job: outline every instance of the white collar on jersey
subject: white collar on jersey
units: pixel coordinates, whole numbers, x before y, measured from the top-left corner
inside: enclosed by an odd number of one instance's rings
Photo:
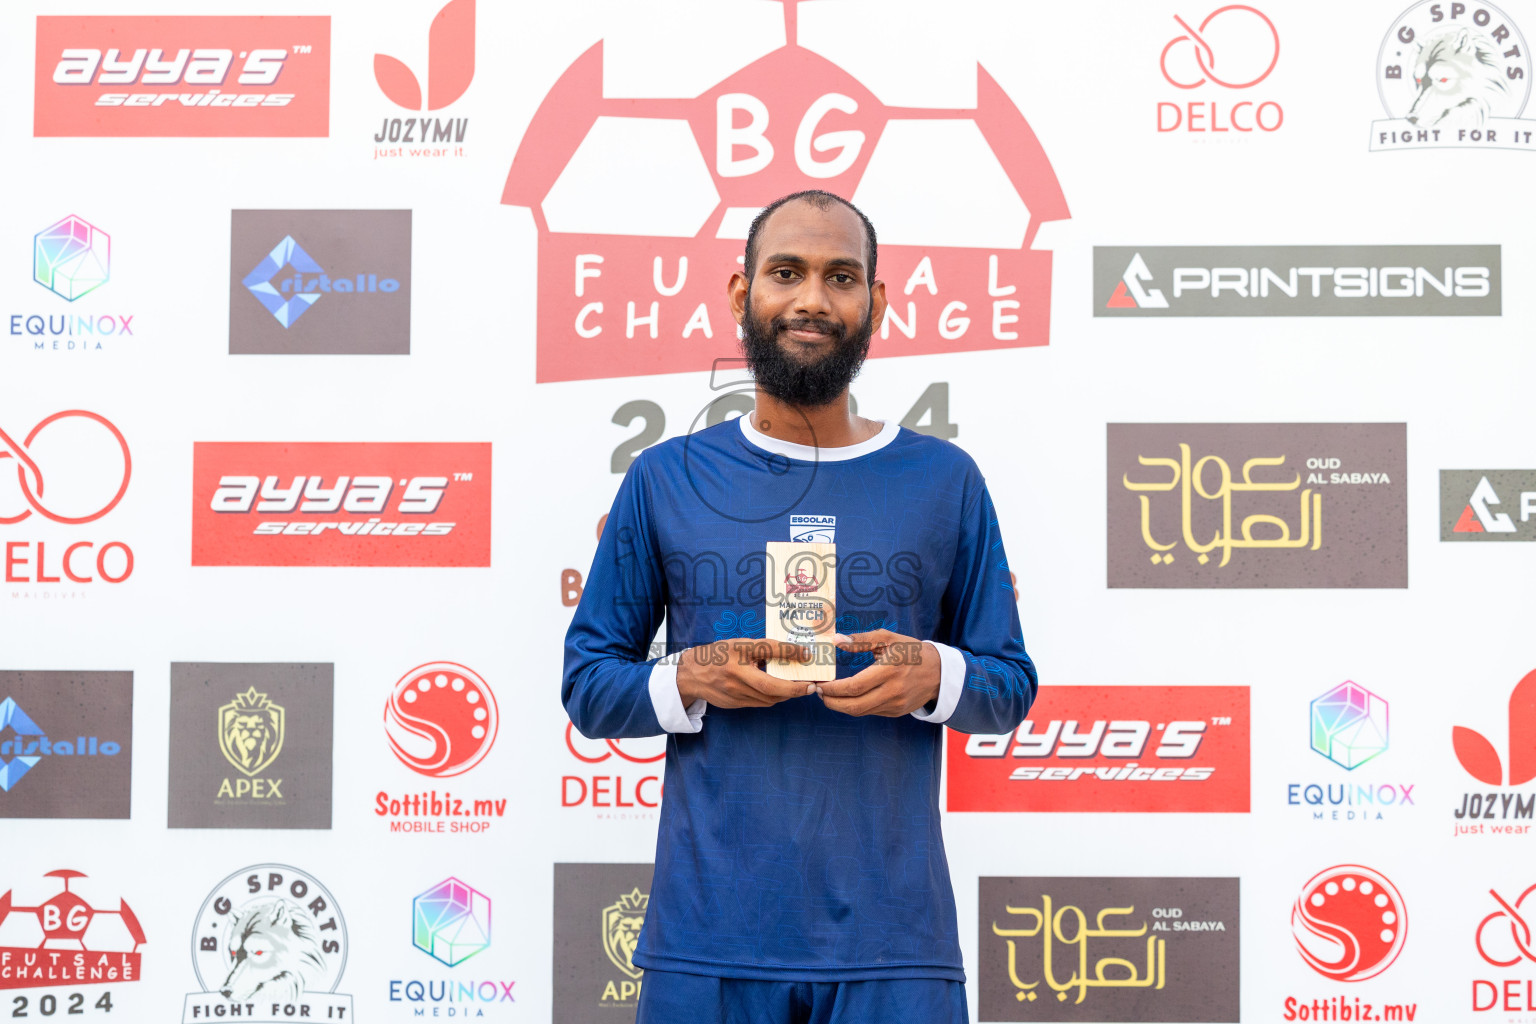
[[[873,437],[850,446],[834,447],[817,447],[790,442],[765,435],[755,429],[750,422],[751,414],[747,413],[738,418],[743,436],[748,443],[766,451],[793,459],[814,462],[833,462],[850,460],[877,451],[892,442],[899,432],[899,424],[885,420],[880,431]]]

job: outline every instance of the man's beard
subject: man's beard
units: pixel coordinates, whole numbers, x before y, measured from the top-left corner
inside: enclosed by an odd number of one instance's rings
[[[867,311],[861,325],[851,333],[838,321],[809,318],[779,317],[768,323],[760,322],[753,313],[749,288],[743,324],[742,346],[758,387],[771,396],[790,405],[804,407],[823,407],[841,395],[857,375],[866,357],[872,336],[872,315]],[[804,362],[788,353],[778,339],[782,330],[824,330],[832,340],[831,349],[812,362]]]

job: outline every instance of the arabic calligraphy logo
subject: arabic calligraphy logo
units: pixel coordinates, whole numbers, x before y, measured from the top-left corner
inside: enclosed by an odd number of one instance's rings
[[[1160,57],[1161,72],[1169,83],[1181,89],[1193,89],[1210,82],[1231,89],[1247,89],[1263,81],[1276,67],[1280,50],[1278,31],[1267,16],[1255,8],[1244,5],[1226,5],[1212,12],[1195,29],[1176,14],[1173,18],[1185,32],[1166,43]],[[1223,72],[1235,77],[1252,76],[1247,81],[1227,81],[1215,74],[1217,48],[1229,58],[1222,66]],[[1170,54],[1173,66],[1170,71]]]
[[[1006,929],[993,922],[993,933],[1007,940],[1010,979],[1017,990],[1014,997],[1021,1002],[1034,1002],[1040,994],[1036,991],[1042,981],[1056,993],[1057,1000],[1064,1002],[1073,988],[1078,990],[1074,1005],[1083,1003],[1089,988],[1099,987],[1164,989],[1166,980],[1166,941],[1151,934],[1145,918],[1139,928],[1111,928],[1106,923],[1106,918],[1113,916],[1129,917],[1135,913],[1135,906],[1103,908],[1096,916],[1094,927],[1089,928],[1086,914],[1077,906],[1067,905],[1053,911],[1052,896],[1042,893],[1042,908],[1005,906],[1005,912],[1033,920],[1033,927]],[[1130,959],[1105,955],[1096,962],[1091,977],[1088,968],[1088,939],[1139,939],[1145,935],[1145,977]],[[1031,982],[1021,980],[1018,973],[1019,956],[1015,939],[1038,937],[1042,940],[1041,958],[1043,979]],[[1064,982],[1056,979],[1054,968],[1064,958],[1076,964],[1072,976]],[[1075,956],[1059,957],[1052,948],[1057,944],[1076,949]],[[1138,955],[1142,952],[1141,942],[1134,944]],[[1069,935],[1064,928],[1064,921],[1074,931]],[[1123,970],[1128,973],[1119,977],[1108,977]]]
[[[1233,548],[1283,548],[1320,550],[1322,535],[1322,495],[1309,488],[1300,491],[1299,535],[1293,540],[1290,525],[1277,515],[1251,514],[1241,522],[1241,540],[1233,537],[1231,495],[1240,492],[1280,492],[1296,490],[1302,482],[1299,471],[1291,483],[1253,480],[1254,467],[1283,467],[1287,456],[1249,458],[1242,466],[1242,483],[1234,483],[1228,462],[1217,456],[1206,455],[1191,466],[1191,445],[1180,442],[1181,459],[1137,456],[1141,466],[1165,466],[1173,475],[1168,482],[1134,483],[1126,472],[1123,477],[1124,488],[1136,492],[1169,492],[1181,486],[1183,540],[1188,548],[1197,553],[1197,563],[1207,565],[1211,549],[1222,548],[1220,568],[1229,564]],[[1221,502],[1222,523],[1209,543],[1196,540],[1192,523],[1192,492],[1205,500]],[[1174,543],[1161,543],[1154,538],[1151,527],[1151,500],[1146,493],[1139,494],[1142,539],[1152,551],[1152,563],[1172,564]],[[1214,463],[1219,473],[1219,486],[1213,491],[1206,489],[1206,466]],[[1258,538],[1253,535],[1260,525],[1277,528],[1277,537]]]
[[[1536,891],[1536,884],[1525,890],[1512,904],[1490,888],[1489,893],[1501,908],[1486,916],[1480,923],[1475,934],[1476,948],[1485,961],[1492,965],[1500,967],[1511,967],[1517,965],[1523,958],[1536,964],[1536,952],[1533,948],[1532,928],[1521,911],[1524,901]],[[1485,942],[1485,930],[1492,923],[1501,919],[1508,929],[1508,938],[1514,950],[1513,955],[1504,960],[1491,955]]]
[[[1304,886],[1293,906],[1291,918],[1292,933],[1302,958],[1317,972],[1336,981],[1355,982],[1375,977],[1388,968],[1401,953],[1409,925],[1403,900],[1395,886],[1384,876],[1371,869],[1353,864],[1333,866],[1315,875]]]
[[[1507,512],[1492,512],[1488,506],[1502,504],[1487,477],[1482,476],[1452,531],[1458,533],[1514,533],[1518,530]]]
[[[1311,742],[1312,749],[1342,767],[1352,770],[1387,750],[1389,737],[1389,705],[1384,699],[1352,681],[1346,681],[1315,700],[1310,704]]]
[[[602,937],[604,950],[609,959],[616,967],[630,978],[639,980],[645,971],[634,964],[633,957],[648,906],[649,896],[636,887],[628,894],[622,895],[618,901],[602,910]]]
[[[434,777],[456,776],[471,769],[487,756],[498,732],[498,711],[495,697],[485,680],[471,669],[453,662],[436,662],[414,667],[396,682],[386,703],[384,715],[386,735],[397,758],[418,773]]]
[[[57,295],[72,302],[107,282],[110,276],[110,235],[78,216],[70,215],[34,235],[34,280]]]
[[[132,470],[131,456],[125,437],[111,422],[96,413],[80,410],[65,410],[47,417],[37,424],[20,444],[0,427],[0,479],[4,478],[3,461],[14,458],[17,462],[16,477],[21,494],[28,506],[15,515],[0,515],[0,524],[14,524],[27,519],[34,511],[57,523],[76,525],[97,520],[112,510],[126,493]],[[114,472],[96,473],[95,486],[77,476],[53,475],[59,458],[55,448],[58,444],[80,445],[81,431],[64,429],[54,443],[36,443],[46,427],[74,419],[82,419],[99,424],[107,430],[121,452],[121,476],[112,492]],[[95,449],[76,447],[72,451],[76,468],[84,464],[95,470],[116,461],[116,453],[104,444]],[[57,484],[54,497],[61,491],[70,507],[62,511],[43,505],[45,486],[44,463],[50,466],[48,478]]]
[[[245,693],[237,695],[234,700],[218,708],[218,735],[220,750],[232,766],[247,776],[254,776],[271,765],[281,753],[285,731],[285,709],[251,687]]]
[[[427,78],[428,84],[426,110],[438,110],[455,102],[468,89],[474,74],[475,0],[451,0],[436,15],[429,30]],[[421,87],[417,78],[407,65],[393,57],[375,53],[373,65],[376,82],[388,98],[397,105],[413,111],[423,110]]]
[[[1453,747],[1460,765],[1478,781],[1495,786],[1505,785],[1518,786],[1536,778],[1536,669],[1521,678],[1511,693],[1508,708],[1508,745],[1509,771],[1506,781],[1498,752],[1482,734],[1469,728],[1454,726],[1452,732]]]

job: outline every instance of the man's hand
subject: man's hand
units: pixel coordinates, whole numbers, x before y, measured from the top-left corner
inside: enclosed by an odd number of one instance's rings
[[[765,659],[808,661],[811,653],[799,644],[758,639],[731,639],[693,647],[682,652],[677,677],[678,691],[685,708],[700,699],[717,708],[766,707],[791,698],[805,696],[816,692],[815,684],[781,679],[767,673],[762,666]]]
[[[872,652],[876,661],[851,677],[819,684],[817,688],[828,708],[854,716],[873,715],[900,717],[923,707],[936,699],[940,690],[941,668],[939,652],[931,644],[883,629],[864,633],[837,637],[835,642],[840,649],[851,652]]]

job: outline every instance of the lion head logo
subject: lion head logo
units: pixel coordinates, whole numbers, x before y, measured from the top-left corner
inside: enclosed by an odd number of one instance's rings
[[[644,920],[649,898],[648,894],[641,893],[637,886],[630,894],[622,895],[616,903],[602,910],[603,946],[610,961],[628,977],[639,980],[644,972],[633,963],[633,956]]]
[[[281,752],[284,736],[285,712],[283,707],[272,702],[266,694],[257,692],[253,687],[218,709],[218,736],[221,751],[232,766],[247,776],[253,776],[270,766]]]

